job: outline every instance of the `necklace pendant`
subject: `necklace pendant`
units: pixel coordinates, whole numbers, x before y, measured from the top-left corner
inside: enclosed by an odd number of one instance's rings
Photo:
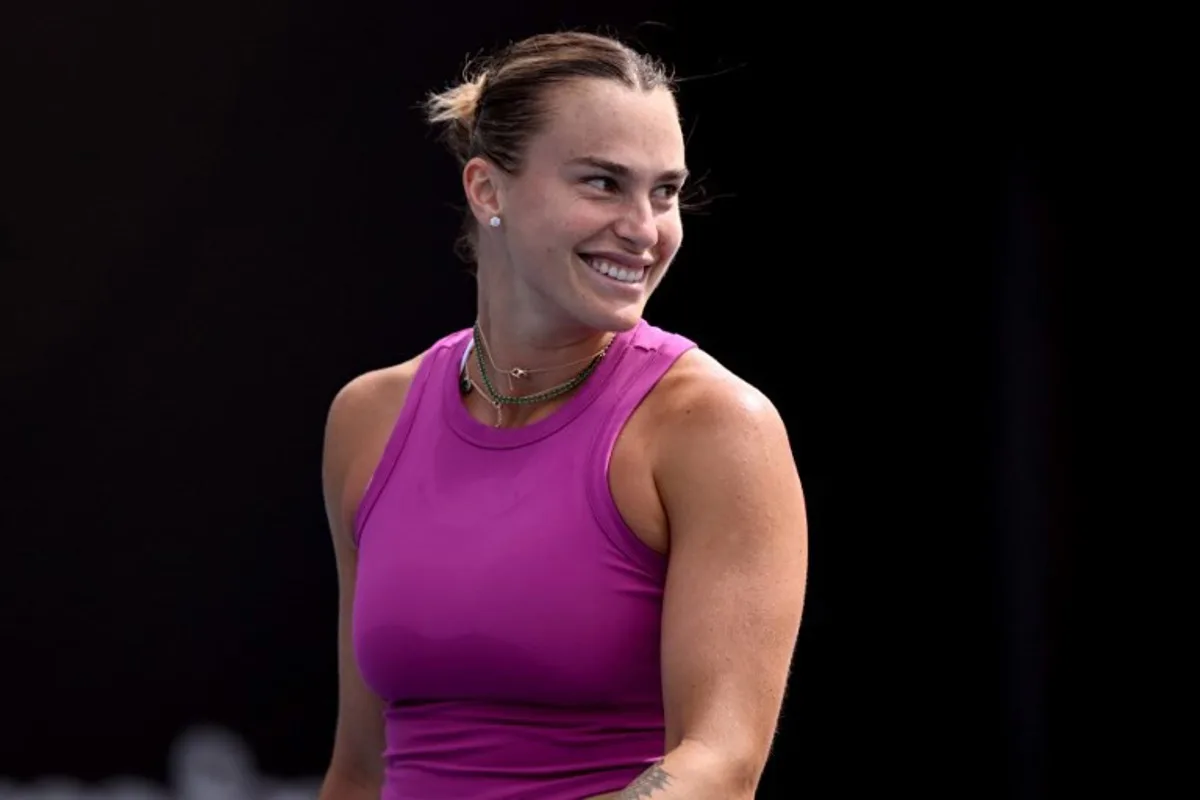
[[[518,367],[515,367],[508,371],[510,376],[514,379],[522,379],[528,377],[529,374],[528,371]]]

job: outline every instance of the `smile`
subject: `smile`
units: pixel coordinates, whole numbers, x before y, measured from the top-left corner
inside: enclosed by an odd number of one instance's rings
[[[594,271],[620,283],[633,284],[641,283],[644,279],[646,274],[646,267],[629,267],[615,264],[602,258],[584,255],[579,257]]]

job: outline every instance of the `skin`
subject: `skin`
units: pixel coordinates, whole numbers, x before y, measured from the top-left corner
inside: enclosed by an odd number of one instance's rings
[[[683,138],[673,97],[666,91],[644,92],[629,90],[614,81],[582,81],[549,91],[547,100],[554,110],[552,123],[529,143],[519,175],[508,175],[481,157],[468,162],[463,172],[463,189],[480,227],[477,311],[496,364],[538,368],[570,363],[594,354],[612,333],[633,328],[642,317],[647,300],[664,277],[682,243],[683,232],[677,196],[686,172]],[[577,254],[581,252],[602,253],[652,265],[639,291],[622,291],[587,267]],[[569,370],[541,374],[521,386],[531,392],[557,384],[574,373]],[[545,405],[514,421],[519,425],[555,410]],[[604,160],[629,171],[626,176],[599,167],[588,159]],[[486,224],[495,215],[503,221],[498,229]]]
[[[666,734],[663,759],[628,786],[600,797],[707,800],[752,799],[774,736],[803,608],[807,567],[807,534],[804,499],[784,424],[768,399],[700,350],[683,355],[633,414],[616,443],[609,474],[613,498],[631,530],[649,546],[669,557],[663,609],[662,662]],[[592,355],[612,334],[635,326],[683,241],[677,196],[685,152],[674,101],[667,91],[641,92],[610,81],[580,81],[549,93],[550,120],[530,143],[520,173],[509,175],[480,158],[463,169],[463,188],[480,226],[478,275],[480,319],[496,364],[538,370]],[[333,755],[320,798],[346,800],[379,796],[383,742],[380,701],[362,684],[348,639],[357,558],[351,540],[351,522],[421,359],[408,362],[358,377],[337,394],[327,421],[324,473],[325,495],[340,580],[339,711]],[[594,273],[577,254],[602,252],[650,264],[644,282],[632,291]],[[504,411],[505,426],[522,426],[554,412],[561,401]],[[523,378],[519,388],[526,393],[560,383],[573,369]],[[492,424],[495,412],[476,392],[465,397],[468,409],[481,423]],[[579,159],[598,159],[622,167],[616,172]],[[497,229],[486,224],[494,214],[503,221]]]

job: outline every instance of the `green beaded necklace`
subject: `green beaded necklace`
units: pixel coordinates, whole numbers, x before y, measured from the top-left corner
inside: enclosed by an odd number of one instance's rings
[[[502,420],[502,408],[506,405],[532,405],[546,402],[566,394],[581,385],[595,370],[607,352],[610,342],[588,362],[582,371],[564,383],[530,395],[519,396],[502,394],[496,390],[489,377],[485,362],[485,354],[486,344],[479,323],[476,322],[473,329],[473,344],[477,363],[484,386],[483,392],[496,411],[497,415],[495,426],[500,427]],[[463,394],[468,394],[472,388],[480,389],[467,373],[465,361],[460,378],[460,386]],[[529,374],[515,369],[512,374],[519,372]]]

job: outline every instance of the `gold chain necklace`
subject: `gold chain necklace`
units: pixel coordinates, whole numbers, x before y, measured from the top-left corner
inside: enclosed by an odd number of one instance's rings
[[[496,364],[492,355],[490,345],[487,341],[480,324],[476,321],[475,328],[478,338],[482,344],[482,348],[494,372],[503,374],[507,377],[510,390],[515,391],[514,380],[527,379],[530,375],[552,372],[590,363],[603,355],[611,345],[611,339],[598,351],[590,356],[553,367],[526,369],[519,367],[503,368]]]
[[[465,355],[460,375],[460,387],[462,394],[467,395],[472,389],[479,393],[494,409],[496,416],[494,427],[501,427],[503,420],[503,405],[530,405],[543,403],[572,391],[586,380],[596,368],[611,346],[612,340],[588,360],[587,366],[575,376],[553,387],[525,396],[507,396],[497,392],[489,378],[484,359],[486,347],[480,324],[476,323],[474,330],[474,340],[473,345],[476,352],[476,362],[483,380],[483,388],[470,376],[468,367],[469,353]],[[554,368],[546,368],[535,372],[546,372]],[[525,374],[532,374],[536,370],[530,370]],[[491,361],[490,353],[486,360]]]

